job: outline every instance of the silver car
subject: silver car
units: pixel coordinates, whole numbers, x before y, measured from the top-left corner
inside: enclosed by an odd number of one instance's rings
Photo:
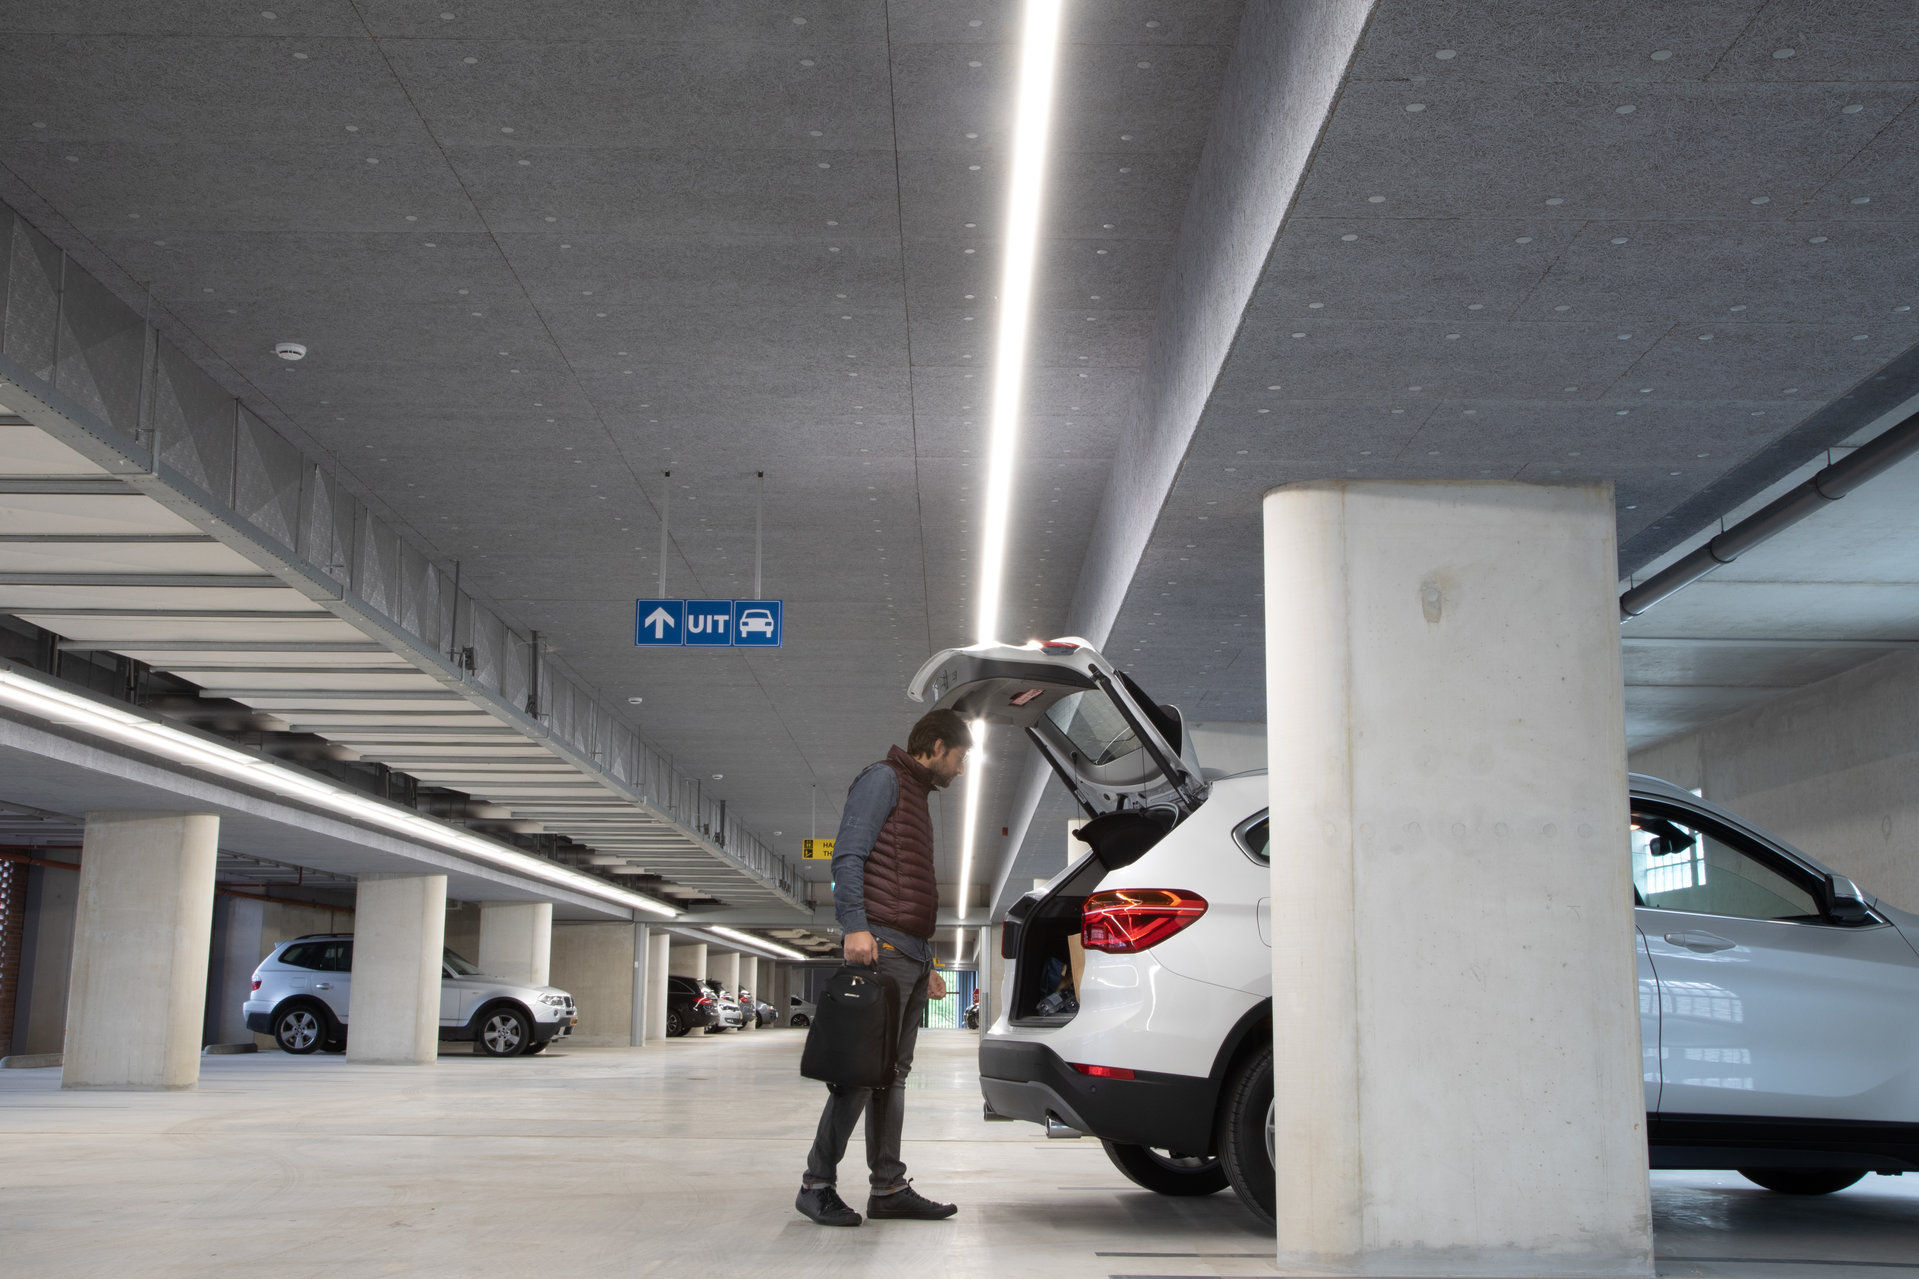
[[[351,934],[313,934],[280,943],[255,970],[244,1010],[249,1030],[272,1036],[283,1051],[298,1054],[344,1051],[348,1032],[353,939]],[[548,986],[533,986],[481,974],[476,966],[449,950],[443,953],[439,1038],[443,1041],[472,1041],[484,1055],[503,1057],[539,1053],[550,1043],[569,1036],[577,1022],[575,1003],[567,992]]]

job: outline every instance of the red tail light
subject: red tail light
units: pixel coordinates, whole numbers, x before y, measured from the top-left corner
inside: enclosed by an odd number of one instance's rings
[[[1095,893],[1087,898],[1083,910],[1081,940],[1086,949],[1118,954],[1137,953],[1158,944],[1195,922],[1209,908],[1205,898],[1184,890],[1158,889],[1130,889]]]
[[[262,983],[260,979],[252,979],[250,986],[250,991],[256,993],[261,989]]]
[[[1131,1069],[1127,1068],[1075,1063],[1070,1063],[1075,1071],[1091,1077],[1124,1080],[1131,1080],[1135,1078],[1135,1072]]]
[[[702,995],[696,999],[695,1004],[696,1007],[706,1006],[712,1004],[713,1000],[710,996]]]

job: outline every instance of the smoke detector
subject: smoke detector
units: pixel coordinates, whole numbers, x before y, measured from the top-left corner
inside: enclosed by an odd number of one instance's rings
[[[307,349],[303,344],[295,342],[280,342],[275,344],[274,349],[275,354],[284,360],[291,361],[297,361],[303,359],[307,353]]]

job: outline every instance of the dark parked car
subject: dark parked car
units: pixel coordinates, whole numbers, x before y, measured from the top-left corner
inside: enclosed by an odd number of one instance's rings
[[[696,1028],[714,1026],[719,1020],[718,1003],[697,978],[675,975],[668,978],[667,1033],[669,1037],[681,1037]]]

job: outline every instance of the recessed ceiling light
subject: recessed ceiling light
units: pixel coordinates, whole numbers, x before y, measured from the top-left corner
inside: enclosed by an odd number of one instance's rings
[[[1658,61],[1662,61],[1669,60],[1673,55],[1673,51],[1664,49],[1652,51],[1649,56],[1651,60]]]

